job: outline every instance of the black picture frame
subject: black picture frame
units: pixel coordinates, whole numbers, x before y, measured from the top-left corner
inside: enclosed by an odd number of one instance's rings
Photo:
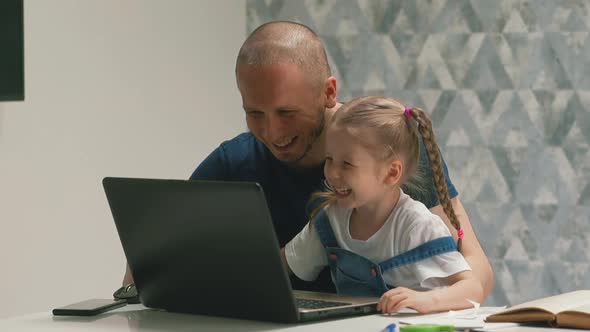
[[[24,71],[24,17],[23,0],[0,0],[0,101],[23,101],[25,96]]]

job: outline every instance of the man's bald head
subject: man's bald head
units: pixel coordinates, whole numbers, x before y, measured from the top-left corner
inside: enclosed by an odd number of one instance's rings
[[[312,83],[320,87],[331,74],[324,47],[320,39],[315,32],[308,27],[298,23],[286,21],[273,21],[262,25],[253,31],[243,44],[239,52],[236,63],[236,74],[240,65],[253,65],[257,66],[290,63],[296,64],[300,68],[310,77]]]

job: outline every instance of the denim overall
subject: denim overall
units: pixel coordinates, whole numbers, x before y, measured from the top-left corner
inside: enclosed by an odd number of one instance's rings
[[[314,224],[327,254],[333,281],[339,294],[358,296],[368,296],[379,297],[384,293],[394,287],[386,284],[383,277],[385,271],[432,257],[439,254],[456,251],[457,247],[454,240],[450,235],[432,240],[406,252],[377,264],[362,256],[350,251],[340,248],[337,242],[325,211],[322,210],[317,216]]]

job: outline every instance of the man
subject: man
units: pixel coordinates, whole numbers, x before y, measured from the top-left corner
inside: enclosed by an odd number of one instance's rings
[[[325,140],[324,125],[341,105],[337,100],[337,81],[331,74],[324,47],[318,36],[306,26],[291,22],[278,21],[262,25],[251,34],[241,47],[236,63],[236,75],[238,88],[241,94],[248,127],[250,131],[223,143],[202,162],[190,177],[195,180],[248,181],[258,182],[265,192],[281,248],[298,233],[308,221],[310,209],[309,202],[311,193],[322,189]],[[453,207],[464,229],[463,253],[483,287],[485,297],[489,294],[493,286],[493,274],[489,263],[475,235],[466,213],[444,166]],[[421,201],[435,213],[443,218],[456,239],[457,234],[439,204],[433,184],[429,181],[422,196],[409,190],[410,195]],[[293,287],[299,289],[334,291],[327,268],[314,283],[307,283],[293,277]],[[429,180],[432,174],[425,152],[421,157],[421,170]],[[133,281],[128,270],[123,284]]]

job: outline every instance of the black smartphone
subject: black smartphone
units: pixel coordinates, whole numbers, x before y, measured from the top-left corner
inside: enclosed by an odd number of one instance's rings
[[[103,299],[92,299],[76,303],[62,307],[56,308],[52,311],[53,315],[72,316],[91,316],[95,315],[114,309],[125,306],[128,302],[125,300]]]

